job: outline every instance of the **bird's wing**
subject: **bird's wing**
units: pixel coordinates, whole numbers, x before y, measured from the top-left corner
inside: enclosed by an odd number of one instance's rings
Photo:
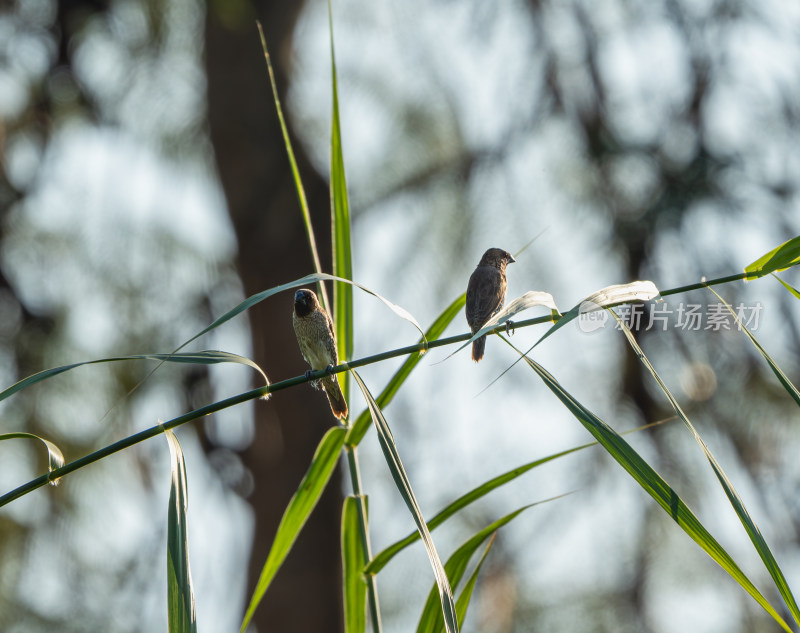
[[[327,311],[322,311],[327,322],[327,327],[330,334],[326,341],[331,362],[334,366],[338,364],[338,356],[335,333],[332,320]]]
[[[473,273],[469,280],[467,294],[467,317],[468,323],[473,332],[477,330],[496,313],[502,308],[504,302],[506,290],[506,283],[503,274],[494,267],[486,266],[479,266]]]

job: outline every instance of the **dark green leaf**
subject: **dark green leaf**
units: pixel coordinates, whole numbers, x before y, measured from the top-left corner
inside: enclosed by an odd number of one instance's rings
[[[464,574],[471,558],[474,553],[496,530],[510,522],[525,510],[536,504],[532,504],[523,507],[499,519],[478,532],[459,547],[450,557],[445,566],[446,573],[453,587],[457,586]],[[443,626],[442,613],[436,602],[436,586],[434,586],[429,593],[416,633],[438,633]]]
[[[377,405],[382,409],[389,404],[399,389],[422,358],[422,354],[411,354],[405,361],[392,378],[376,400]],[[438,339],[447,327],[463,307],[465,303],[465,292],[450,304],[437,318],[422,337],[421,342],[429,341]],[[346,443],[351,446],[359,443],[368,429],[371,422],[370,410],[365,410],[358,417],[349,430]]]
[[[338,85],[334,46],[332,8],[328,1],[329,19],[332,91],[331,139],[330,154],[330,187],[332,230],[333,274],[346,279],[352,279],[352,268],[350,222],[350,214],[341,133],[338,93]],[[353,349],[353,291],[351,286],[340,282],[334,282],[334,310],[333,319],[335,325],[339,359],[351,359]],[[349,393],[349,375],[345,373],[342,377],[342,387],[346,398]]]
[[[256,609],[271,583],[275,575],[285,559],[328,483],[338,460],[343,445],[346,431],[341,427],[334,427],[327,432],[318,446],[308,470],[286,508],[241,626],[241,632],[244,633]]]
[[[394,481],[418,528],[436,579],[444,620],[448,633],[457,633],[458,627],[453,595],[443,566],[417,502],[398,452],[390,429],[380,409],[366,386],[356,371],[352,370],[353,375],[367,402],[376,427],[380,444]]]
[[[469,605],[477,579],[483,564],[495,540],[497,534],[495,531],[492,535],[484,550],[478,563],[466,583],[457,599],[456,606],[459,624],[463,627]]]
[[[227,352],[206,350],[198,352],[184,353],[135,355],[100,359],[75,363],[45,370],[32,375],[16,383],[10,387],[0,392],[0,401],[24,389],[37,383],[73,369],[86,365],[135,360],[155,360],[163,362],[203,364],[213,364],[227,362],[243,364],[255,368],[269,385],[266,375],[256,363],[244,357]]]
[[[748,337],[751,342],[768,364],[776,377],[787,392],[795,401],[800,406],[800,392],[788,377],[782,370],[750,331],[741,321],[728,303],[723,300],[721,296],[709,287],[709,289],[727,308],[731,313],[738,326]]]
[[[433,530],[464,508],[493,490],[515,479],[535,467],[577,451],[596,445],[597,441],[541,458],[518,467],[496,477],[475,488],[449,504],[427,522],[428,528]],[[378,574],[391,559],[401,551],[419,539],[419,532],[414,532],[384,549],[372,559],[364,570],[365,574]]]
[[[774,581],[796,623],[800,626],[800,610],[783,573],[761,533],[745,507],[743,502],[720,466],[687,418],[672,395],[646,358],[628,330],[626,333],[635,351],[646,365],[666,394],[675,410],[693,434],[703,450],[732,505],[759,555]],[[750,331],[741,322],[731,306],[713,289],[709,288],[731,313],[736,321],[762,355],[792,397],[800,404],[800,393],[765,350]]]
[[[526,356],[523,358],[539,376],[546,385],[609,453],[682,529],[780,624],[788,632],[792,631],[783,619],[758,590],[725,550],[711,535],[678,495],[627,442],[604,422],[575,399],[559,384],[557,380],[536,362]],[[504,339],[512,347],[511,343]]]

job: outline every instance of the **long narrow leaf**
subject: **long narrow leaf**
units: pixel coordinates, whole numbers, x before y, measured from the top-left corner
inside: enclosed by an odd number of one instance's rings
[[[604,422],[575,399],[559,384],[557,380],[535,361],[523,355],[524,360],[539,376],[546,385],[609,453],[682,529],[749,594],[762,606],[785,631],[790,632],[791,628],[787,624],[739,567],[725,550],[712,536],[679,496],[627,442]],[[521,354],[510,342],[504,339],[511,346]]]
[[[367,402],[377,430],[380,444],[394,481],[418,528],[436,579],[444,620],[448,633],[457,633],[458,627],[453,594],[446,574],[430,533],[425,522],[396,447],[392,433],[380,409],[366,386],[356,371],[352,371],[353,375]]]
[[[330,158],[330,183],[333,271],[334,275],[347,279],[352,279],[352,261],[350,227],[350,214],[342,144],[338,92],[338,85],[334,46],[332,9],[330,0],[328,4],[331,65],[332,100]],[[339,358],[350,359],[353,351],[353,291],[351,286],[340,282],[334,282],[334,318]],[[341,376],[343,392],[347,398],[349,392],[349,374],[345,373]]]
[[[286,148],[305,228],[308,241],[314,264],[314,270],[318,273],[322,272],[321,262],[317,247],[306,196],[295,157],[288,130],[283,113],[273,69],[261,23],[257,21],[257,26],[266,63],[272,92],[281,129],[285,147]],[[320,281],[317,285],[323,306],[330,310],[330,303],[324,283]]]
[[[529,291],[513,300],[503,309],[486,322],[480,329],[473,334],[471,338],[446,357],[444,360],[446,360],[460,351],[482,336],[486,334],[497,326],[507,322],[517,314],[536,306],[543,306],[549,308],[554,319],[559,318],[560,314],[551,294],[540,291]]]
[[[328,483],[336,465],[343,445],[346,431],[341,427],[333,427],[325,435],[318,446],[313,457],[309,468],[291,499],[284,513],[241,626],[241,632],[244,633],[256,609],[270,585],[275,575],[285,559]]]
[[[178,347],[176,352],[201,336],[216,328],[264,300],[278,293],[294,288],[316,283],[321,280],[336,281],[355,286],[378,299],[388,307],[398,316],[410,322],[420,333],[424,334],[421,327],[413,316],[409,312],[367,287],[348,279],[324,273],[313,273],[296,280],[259,292],[249,297],[221,316],[208,326]]]
[[[73,369],[86,365],[135,360],[157,360],[163,362],[203,364],[213,364],[227,362],[243,364],[258,370],[269,386],[268,378],[261,368],[253,361],[244,357],[227,352],[207,350],[198,352],[166,354],[149,354],[107,358],[75,363],[45,370],[32,375],[20,381],[0,392],[0,401],[1,401],[20,391],[37,383]]]
[[[168,515],[167,566],[168,604],[168,633],[196,633],[197,628],[194,596],[189,561],[187,523],[188,507],[188,499],[186,473],[183,455],[180,445],[173,431],[168,429],[164,433],[169,445],[171,460],[171,482]]]
[[[495,521],[478,532],[461,545],[449,558],[445,566],[446,573],[453,586],[457,586],[464,574],[471,558],[484,541],[500,528],[511,521],[524,511],[536,504],[529,504]],[[437,608],[436,600],[435,585],[430,591],[417,628],[417,633],[437,633],[442,627],[441,609]]]
[[[789,291],[795,298],[800,299],[800,292],[795,288],[773,273],[772,276],[776,279],[783,285],[785,289]]]
[[[653,282],[646,280],[609,286],[601,289],[591,294],[560,317],[524,354],[529,354],[533,349],[558,330],[585,313],[630,302],[651,300],[659,296],[660,292]],[[499,380],[524,357],[524,355],[517,359],[488,385],[481,392],[486,390]]]
[[[490,492],[513,480],[532,469],[548,462],[567,455],[596,445],[598,442],[593,442],[541,458],[518,467],[491,479],[461,496],[449,504],[427,522],[428,528],[434,530],[448,519],[464,508],[481,498]],[[374,557],[365,568],[364,573],[369,574],[377,574],[401,551],[419,539],[419,532],[413,532],[404,538],[388,546]]]
[[[367,583],[362,572],[365,562],[365,554],[361,544],[359,507],[362,499],[349,495],[344,501],[342,516],[341,537],[343,572],[343,582],[345,625],[345,633],[363,633],[366,629],[366,609]]]
[[[651,374],[666,396],[675,412],[692,434],[712,468],[732,506],[760,557],[775,583],[794,618],[796,623],[800,624],[800,612],[794,597],[782,572],[774,556],[739,495],[723,469],[684,412],[675,398],[642,350],[629,328],[612,310],[611,312],[621,328],[634,352]]]
[[[422,354],[413,354],[408,357],[376,399],[376,403],[381,409],[389,404],[402,385],[422,358]],[[466,293],[462,293],[442,312],[423,335],[421,342],[431,341],[438,339],[465,304]],[[372,418],[368,409],[360,414],[349,430],[346,440],[346,444],[352,446],[356,445],[361,441],[369,427]]]
[[[741,321],[731,306],[717,293],[711,287],[707,288],[717,297],[720,302],[724,304],[732,315],[737,324],[746,335],[768,364],[773,372],[789,395],[800,405],[800,392],[797,388],[791,381],[750,331]]]
[[[456,605],[459,626],[463,627],[467,612],[478,576],[498,533],[494,532],[490,538],[478,562],[457,598]]]
[[[48,451],[48,472],[52,473],[52,471],[65,465],[65,459],[61,450],[53,443],[35,434],[24,432],[13,432],[11,433],[0,434],[0,441],[14,439],[33,439],[42,443]],[[49,480],[52,486],[58,485],[59,480],[56,478]]]

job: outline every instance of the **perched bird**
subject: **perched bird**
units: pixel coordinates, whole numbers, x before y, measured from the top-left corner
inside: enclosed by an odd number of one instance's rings
[[[315,293],[307,289],[299,289],[294,296],[293,326],[302,355],[314,371],[327,369],[329,374],[318,381],[313,381],[311,385],[318,389],[320,382],[327,395],[334,416],[340,420],[348,415],[348,407],[336,377],[329,371],[339,363],[332,320],[327,312],[319,303]]]
[[[472,334],[476,332],[493,316],[503,308],[507,289],[506,268],[507,264],[515,262],[513,256],[506,251],[498,248],[490,248],[483,255],[477,267],[470,277],[466,294],[466,318]],[[472,359],[477,362],[483,358],[486,339],[485,335],[472,342]]]

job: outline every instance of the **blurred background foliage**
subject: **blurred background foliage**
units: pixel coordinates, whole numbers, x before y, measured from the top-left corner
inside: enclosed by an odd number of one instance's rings
[[[800,231],[800,11],[793,2],[732,0],[439,2],[340,0],[333,5],[344,145],[353,218],[354,278],[410,310],[425,327],[461,291],[481,253],[491,245],[515,251],[538,238],[509,270],[509,297],[534,289],[549,291],[563,311],[601,286],[650,278],[662,289],[734,272]],[[325,262],[330,260],[327,174],[330,101],[330,65],[326,3],[234,0],[19,0],[0,6],[0,371],[4,386],[47,367],[104,356],[169,351],[246,296],[313,270],[254,24],[263,21]],[[573,490],[581,493],[531,511],[502,531],[484,568],[467,628],[491,633],[537,630],[624,631],[774,631],[766,615],[678,530],[602,451],[592,449],[550,464],[471,508],[434,535],[445,553],[482,526],[517,506]],[[69,476],[59,488],[39,491],[0,510],[0,631],[163,630],[168,454],[166,442],[152,441]],[[324,398],[301,387],[179,430],[188,468],[193,573],[200,631],[236,630],[282,512],[330,419]],[[743,336],[733,330],[679,328],[678,305],[715,305],[714,296],[696,291],[667,301],[673,312],[665,329],[644,318],[637,337],[737,486],[796,591],[800,584],[797,409]],[[503,470],[587,441],[587,435],[520,364],[486,392],[476,395],[514,360],[509,349],[490,339],[486,360],[475,367],[465,352],[438,366],[446,350],[423,362],[387,412],[425,513]],[[131,393],[152,367],[131,363],[82,368],[3,401],[0,431],[31,431],[56,442],[70,459],[185,410],[249,388],[255,378],[242,367],[164,368]],[[538,349],[536,358],[588,406],[620,431],[665,418],[671,410],[611,326],[590,335],[567,327]],[[337,481],[324,497],[255,618],[258,631],[335,631],[341,620],[338,535],[342,490]],[[772,599],[768,578],[692,439],[679,424],[668,423],[631,439]],[[201,346],[249,355],[276,381],[305,371],[290,330],[291,298],[279,296],[210,335]],[[756,334],[790,377],[798,375],[798,302],[770,279],[721,287],[733,305],[761,306]],[[421,548],[402,555],[378,577],[387,631],[412,629],[432,579]],[[412,530],[374,441],[367,437],[361,457],[376,549]],[[393,321],[382,305],[357,293],[355,356],[413,343],[416,332]],[[44,470],[44,457],[19,439],[1,446],[0,481],[5,492]],[[366,367],[361,375],[377,391],[399,362]],[[528,327],[514,342],[525,350],[542,333]],[[467,329],[459,318],[448,334]]]

